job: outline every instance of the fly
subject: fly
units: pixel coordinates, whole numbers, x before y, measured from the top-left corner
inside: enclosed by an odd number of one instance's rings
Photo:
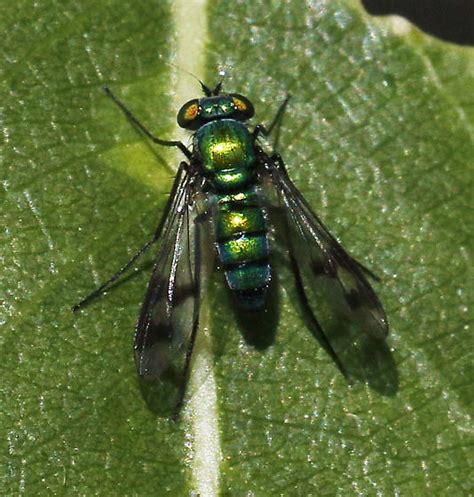
[[[175,414],[179,412],[184,396],[191,357],[198,329],[199,319],[203,229],[211,226],[212,242],[227,285],[239,307],[249,313],[265,309],[273,273],[271,258],[272,244],[268,229],[282,222],[287,250],[301,299],[308,306],[323,337],[328,350],[340,369],[344,369],[317,319],[318,311],[323,299],[334,314],[343,314],[345,319],[378,338],[385,338],[388,332],[386,315],[380,302],[367,279],[377,277],[348,254],[320,221],[289,177],[280,154],[266,154],[258,139],[262,135],[267,137],[280,122],[289,98],[284,101],[270,126],[258,125],[252,130],[244,123],[254,115],[254,105],[244,95],[223,93],[221,82],[213,90],[201,83],[204,97],[191,100],[183,105],[177,116],[179,126],[193,132],[192,149],[181,142],[165,140],[155,137],[106,86],[104,90],[130,121],[153,142],[159,145],[178,148],[185,156],[178,169],[164,213],[152,237],[118,272],[74,307],[74,313],[105,291],[153,245],[159,243],[154,266],[136,326],[134,353],[138,374],[146,380],[158,380],[171,368],[179,373],[180,383]]]

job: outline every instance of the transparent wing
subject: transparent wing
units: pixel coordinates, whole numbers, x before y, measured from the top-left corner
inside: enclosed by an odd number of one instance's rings
[[[174,190],[174,196],[167,211],[162,233],[159,250],[141,309],[136,329],[134,350],[136,366],[140,376],[147,380],[157,380],[168,369],[181,376],[187,362],[186,358],[198,325],[199,303],[198,259],[195,247],[195,214],[192,204],[192,193],[189,174],[185,174]]]
[[[383,307],[368,281],[366,276],[376,277],[348,254],[330,233],[314,213],[287,174],[283,163],[279,157],[270,158],[264,154],[264,163],[274,187],[278,190],[280,203],[284,206],[290,251],[293,261],[300,276],[302,285],[309,304],[321,327],[326,333],[329,328],[340,329],[343,322],[345,326],[354,326],[378,338],[385,338],[388,332],[388,323]]]

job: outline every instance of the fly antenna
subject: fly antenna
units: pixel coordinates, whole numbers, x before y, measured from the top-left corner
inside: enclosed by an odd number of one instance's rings
[[[198,82],[201,86],[203,93],[208,97],[214,95],[213,91],[198,78],[197,76],[173,63],[174,62],[166,62],[166,63],[178,70],[190,76]]]
[[[221,92],[222,87],[223,83],[223,79],[221,79],[221,81],[217,84],[212,92],[213,95],[216,96],[220,94]]]
[[[199,81],[201,85],[202,90],[206,96],[207,97],[209,97],[213,95],[214,94],[212,90],[200,80]]]

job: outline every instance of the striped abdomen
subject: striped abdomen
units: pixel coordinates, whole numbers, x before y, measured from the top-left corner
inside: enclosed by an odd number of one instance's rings
[[[249,310],[258,310],[264,306],[266,291],[271,279],[271,269],[269,263],[269,249],[264,211],[258,202],[258,198],[254,190],[250,190],[236,193],[232,195],[220,195],[214,217],[214,223],[218,253],[229,288],[234,292],[241,306]]]

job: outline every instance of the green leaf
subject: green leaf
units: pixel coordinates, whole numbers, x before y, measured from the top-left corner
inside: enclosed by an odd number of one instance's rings
[[[287,92],[293,94],[278,144],[290,173],[316,212],[350,252],[384,279],[377,287],[392,326],[387,348],[377,345],[364,356],[348,342],[344,358],[367,362],[354,385],[349,386],[303,320],[289,267],[278,267],[278,313],[274,341],[268,348],[250,346],[243,338],[256,324],[234,314],[220,275],[216,275],[203,311],[214,342],[221,452],[220,492],[225,495],[465,495],[471,487],[472,339],[470,333],[470,255],[473,137],[473,52],[414,33],[395,35],[389,22],[371,19],[351,1],[329,2],[213,2],[208,5],[207,83],[214,84],[219,69],[226,70],[225,88],[250,96],[256,107],[258,122],[269,122]],[[187,418],[176,424],[156,412],[154,394],[138,384],[131,354],[132,330],[149,272],[149,263],[139,265],[140,270],[77,316],[69,308],[115,271],[147,240],[157,224],[172,181],[178,155],[149,145],[100,91],[108,83],[158,136],[175,137],[174,81],[189,78],[166,64],[177,59],[184,22],[166,2],[41,2],[4,5],[2,20],[6,68],[2,81],[2,126],[3,244],[1,361],[1,462],[4,472],[0,485],[1,495],[185,495],[199,487],[189,446],[194,428]]]
[[[318,214],[351,252],[383,278],[377,288],[391,321],[390,350],[375,346],[364,359],[366,380],[350,387],[305,325],[289,271],[281,270],[280,310],[274,345],[263,353],[244,344],[239,327],[227,325],[227,314],[217,311],[213,328],[228,341],[217,369],[223,461],[221,480],[224,495],[466,495],[473,484],[468,452],[472,451],[470,416],[472,412],[472,336],[469,332],[472,285],[468,287],[470,249],[473,148],[473,106],[472,52],[416,35],[401,37],[392,34],[389,23],[372,20],[348,2],[259,2],[243,2],[229,10],[226,2],[212,3],[209,79],[217,67],[230,68],[229,86],[252,97],[260,119],[268,123],[287,91],[293,96],[284,120],[280,149],[292,177]],[[360,352],[346,342],[345,356]]]

